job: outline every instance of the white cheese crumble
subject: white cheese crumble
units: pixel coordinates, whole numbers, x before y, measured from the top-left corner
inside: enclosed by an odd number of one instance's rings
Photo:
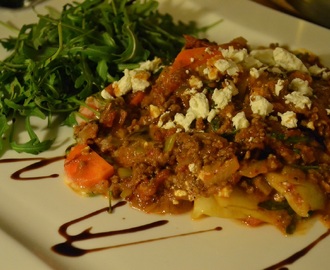
[[[124,72],[124,76],[118,81],[113,82],[114,92],[116,96],[121,96],[126,94],[127,93],[132,89],[132,85],[130,71],[127,69],[125,69]]]
[[[130,72],[132,87],[132,92],[134,93],[139,91],[143,91],[148,87],[150,86],[150,82],[148,80],[150,76],[150,73],[146,71],[138,70],[133,70]]]
[[[169,121],[162,126],[161,127],[165,129],[177,128],[176,127],[176,126],[174,122],[173,121]]]
[[[188,165],[188,168],[191,173],[196,173],[197,169],[196,164],[192,163]]]
[[[283,48],[279,47],[272,49],[264,49],[252,50],[249,55],[246,49],[235,49],[231,46],[226,49],[219,48],[223,58],[217,60],[213,63],[208,63],[207,67],[203,70],[203,74],[210,80],[218,80],[222,73],[231,76],[232,80],[225,80],[223,87],[214,89],[211,98],[215,106],[211,109],[207,96],[203,93],[199,92],[203,87],[203,81],[194,75],[189,78],[188,82],[190,88],[185,90],[184,94],[190,94],[189,107],[186,113],[176,113],[172,119],[164,118],[165,114],[161,115],[158,122],[158,126],[165,128],[169,128],[181,126],[185,131],[190,131],[190,126],[196,118],[207,119],[210,123],[214,117],[231,102],[233,96],[239,93],[235,83],[237,76],[242,69],[248,67],[250,75],[255,78],[259,78],[264,70],[280,73],[296,70],[313,74],[323,74],[326,70],[315,66],[308,69],[297,56]],[[294,78],[287,87],[293,92],[284,96],[285,104],[291,103],[298,108],[311,108],[311,101],[308,96],[313,96],[313,91],[308,81],[298,78]],[[273,111],[273,105],[264,96],[254,94],[250,98],[250,106],[253,113],[265,117],[270,115]],[[281,125],[291,128],[297,127],[297,120],[296,115],[293,111],[289,111],[282,114],[278,113],[274,118],[281,117]],[[246,117],[244,112],[238,112],[232,119],[232,123],[236,130],[247,128],[250,124]],[[274,88],[274,94],[278,97],[286,85],[286,81],[282,79],[278,79]],[[158,118],[160,112],[150,107],[151,114]],[[130,82],[123,80],[123,88],[128,88]],[[205,53],[211,53],[211,49],[207,48]],[[194,58],[190,58],[192,63]],[[326,111],[330,114],[330,109]]]
[[[209,80],[214,81],[218,79],[219,78],[218,69],[214,67],[210,66],[208,66],[203,70],[203,74],[206,75]]]
[[[230,76],[234,76],[238,75],[239,71],[240,71],[239,67],[233,60],[229,59],[218,59],[214,64],[215,67],[223,74],[227,74]]]
[[[220,48],[219,49],[221,53],[224,58],[230,59],[237,63],[241,62],[245,59],[247,55],[247,51],[245,48],[241,49],[236,49],[232,46],[229,46],[228,49]]]
[[[290,90],[299,92],[304,95],[309,96],[310,96],[313,94],[313,90],[312,89],[309,85],[308,81],[304,80],[303,80],[300,78],[295,78],[290,82],[289,87]]]
[[[296,128],[297,126],[298,121],[296,117],[296,113],[292,111],[288,111],[284,113],[278,113],[278,114],[281,118],[281,124],[286,127],[289,128]]]
[[[231,101],[232,97],[233,96],[238,94],[238,90],[235,85],[232,81],[226,80],[226,84],[224,88],[220,89],[215,89],[212,95],[212,100],[214,101],[216,109],[222,109],[226,107],[229,103]]]
[[[244,111],[238,113],[232,118],[233,126],[234,126],[236,130],[238,130],[249,127],[249,122],[246,117]]]
[[[133,92],[143,91],[150,86],[150,82],[148,80],[150,76],[150,72],[152,73],[158,71],[161,66],[161,59],[156,57],[153,61],[149,60],[140,63],[138,68],[132,70],[124,69],[124,76],[120,80],[113,82],[114,93],[116,97],[122,96],[126,94],[131,91]]]
[[[324,71],[322,74],[322,79],[325,80],[329,80],[330,78],[330,71]]]
[[[195,89],[201,89],[203,87],[203,83],[200,79],[193,75],[193,77],[192,75],[189,79],[189,86]]]
[[[150,74],[148,71],[135,69],[136,70],[131,70],[125,69],[124,72],[124,76],[118,81],[113,82],[114,93],[116,97],[122,96],[126,94],[131,91],[134,93],[135,92],[139,91],[143,91],[148,87],[150,86],[150,82],[148,80],[150,76]]]
[[[306,126],[310,129],[313,130],[315,130],[314,122],[313,121],[309,121],[311,122],[308,122]]]
[[[211,109],[208,115],[207,120],[209,122],[211,122],[217,114],[218,112],[218,110],[216,109]]]
[[[159,116],[159,117],[157,125],[159,127],[163,127],[164,125],[164,118],[169,117],[167,116],[171,113],[168,111],[165,112]]]
[[[281,79],[279,79],[276,84],[275,87],[275,95],[278,96],[279,96],[281,90],[282,92],[284,85],[284,83],[285,81]]]
[[[196,117],[192,111],[188,109],[188,110],[185,116],[181,113],[176,113],[175,117],[173,122],[178,125],[182,126],[186,132],[190,130],[190,126],[193,121],[194,121]]]
[[[259,115],[264,117],[271,113],[273,110],[273,105],[265,98],[259,95],[254,95],[250,97],[250,105],[251,109],[254,114],[259,114]]]
[[[207,117],[209,113],[209,103],[207,97],[202,93],[197,93],[191,97],[189,101],[190,108],[188,109],[192,111],[196,118],[203,118],[203,119]]]
[[[254,67],[253,66],[250,70],[250,72],[249,72],[251,76],[255,78],[259,78],[260,74],[259,70]]]
[[[169,115],[169,111],[162,114],[159,118],[157,126],[167,129],[168,129],[179,126],[180,125],[186,132],[190,130],[190,126],[193,121],[197,118],[201,118],[206,119],[209,115],[209,103],[207,98],[205,94],[203,93],[198,92],[194,94],[190,97],[189,104],[189,108],[187,111],[186,115],[185,115],[181,113],[176,113],[173,120],[174,121],[170,120],[165,123],[164,122],[164,118]]]
[[[250,72],[249,72],[251,76],[255,78],[259,78],[262,73],[264,72],[265,68],[262,68],[258,69],[254,67],[253,66],[250,70]]]
[[[150,71],[154,73],[158,71],[161,66],[162,62],[160,58],[156,57],[152,60],[148,60],[144,62],[141,62],[139,68],[137,69],[142,70]]]
[[[296,56],[292,53],[280,47],[278,47],[274,49],[273,54],[274,59],[277,65],[283,68],[288,71],[293,71],[295,70],[304,72],[308,73],[308,70],[301,60]]]
[[[327,70],[325,69],[327,68],[322,68],[315,64],[315,65],[309,67],[309,72],[312,73],[310,74],[314,76],[318,76],[320,75]]]
[[[311,107],[312,102],[311,101],[308,97],[304,95],[301,92],[295,91],[291,93],[284,96],[285,102],[286,104],[291,103],[295,105],[295,107],[303,109],[306,107],[310,109]]]

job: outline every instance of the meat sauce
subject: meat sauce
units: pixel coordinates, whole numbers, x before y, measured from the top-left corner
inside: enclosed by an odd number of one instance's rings
[[[326,222],[328,218],[327,208],[330,185],[329,169],[330,161],[329,151],[330,76],[329,70],[321,65],[317,57],[307,52],[292,52],[274,43],[266,48],[251,49],[244,38],[238,38],[228,43],[219,45],[212,42],[186,37],[187,45],[170,66],[162,66],[154,72],[136,70],[134,79],[147,81],[148,85],[142,90],[123,92],[123,80],[113,83],[103,91],[103,98],[99,95],[91,97],[86,101],[87,106],[94,108],[96,112],[86,114],[86,106],[79,111],[90,119],[79,122],[74,131],[77,144],[86,145],[114,167],[114,172],[100,188],[89,187],[87,193],[109,195],[129,201],[132,206],[147,212],[166,213],[178,213],[190,211],[198,198],[229,198],[236,192],[243,194],[257,202],[256,211],[278,213],[277,225],[286,232],[293,223],[314,213],[320,213]],[[261,218],[248,214],[243,220],[251,225],[266,222]],[[69,179],[67,184],[79,191],[74,179]],[[309,201],[303,206],[299,206],[299,200]],[[289,180],[279,180],[285,174]],[[293,191],[289,197],[288,190]]]

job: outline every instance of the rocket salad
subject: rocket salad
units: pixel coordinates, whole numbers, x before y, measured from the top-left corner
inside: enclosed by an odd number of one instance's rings
[[[70,117],[70,113],[76,110],[88,96],[99,91],[120,76],[125,68],[134,68],[141,62],[156,56],[161,58],[165,63],[171,61],[184,44],[183,34],[196,35],[207,30],[207,27],[198,27],[194,22],[184,23],[180,21],[176,23],[170,14],[161,14],[158,10],[158,2],[153,0],[140,1],[118,0],[86,0],[80,3],[76,2],[66,4],[61,12],[51,11],[46,15],[37,14],[39,19],[37,23],[25,25],[20,29],[17,36],[0,39],[1,45],[12,54],[0,62],[0,137],[8,136],[10,148],[18,152],[37,154],[48,149],[52,144],[52,140],[41,141],[30,122],[30,118],[35,116],[49,121],[54,114],[63,114],[67,116],[65,124],[73,124],[74,117]],[[26,143],[20,143],[14,140],[14,119],[19,116],[25,117],[25,127],[30,138]],[[5,151],[3,141],[0,139],[0,152]]]

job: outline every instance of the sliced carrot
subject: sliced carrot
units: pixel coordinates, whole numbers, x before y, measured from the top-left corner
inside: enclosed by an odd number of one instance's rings
[[[141,91],[137,91],[139,92],[135,92],[132,96],[130,100],[130,105],[136,106],[140,104],[145,96],[145,92]]]
[[[188,67],[193,68],[197,67],[205,63],[206,63],[207,59],[208,59],[217,55],[219,55],[222,53],[217,49],[219,48],[214,46],[212,47],[201,47],[189,49],[182,50],[177,56],[172,66],[174,70],[175,69],[188,68]]]
[[[67,177],[67,181],[70,186],[77,191],[81,190],[81,193],[95,193],[95,186],[98,194],[104,192],[99,188],[102,187],[107,188],[108,180],[115,172],[114,167],[110,164],[94,151],[86,144],[78,144],[72,148],[66,158],[64,166],[65,172]]]

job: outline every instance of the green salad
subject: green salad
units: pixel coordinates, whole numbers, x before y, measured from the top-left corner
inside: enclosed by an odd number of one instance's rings
[[[171,15],[159,13],[158,2],[153,0],[84,0],[86,1],[66,4],[60,12],[50,8],[47,15],[38,15],[38,22],[24,25],[16,36],[0,39],[1,44],[11,54],[0,62],[0,138],[8,137],[10,148],[18,152],[37,154],[50,148],[54,140],[40,140],[31,122],[31,117],[38,117],[50,121],[52,116],[60,114],[65,115],[64,124],[74,125],[74,117],[69,117],[84,101],[88,96],[101,90],[120,76],[125,68],[135,68],[139,62],[159,56],[165,63],[171,61],[184,45],[183,33],[195,36],[206,31],[208,27],[198,27],[195,22],[175,22]],[[16,117],[25,117],[25,127],[30,137],[28,141],[19,144],[14,138]],[[0,154],[7,150],[4,146],[3,140],[0,140]]]

